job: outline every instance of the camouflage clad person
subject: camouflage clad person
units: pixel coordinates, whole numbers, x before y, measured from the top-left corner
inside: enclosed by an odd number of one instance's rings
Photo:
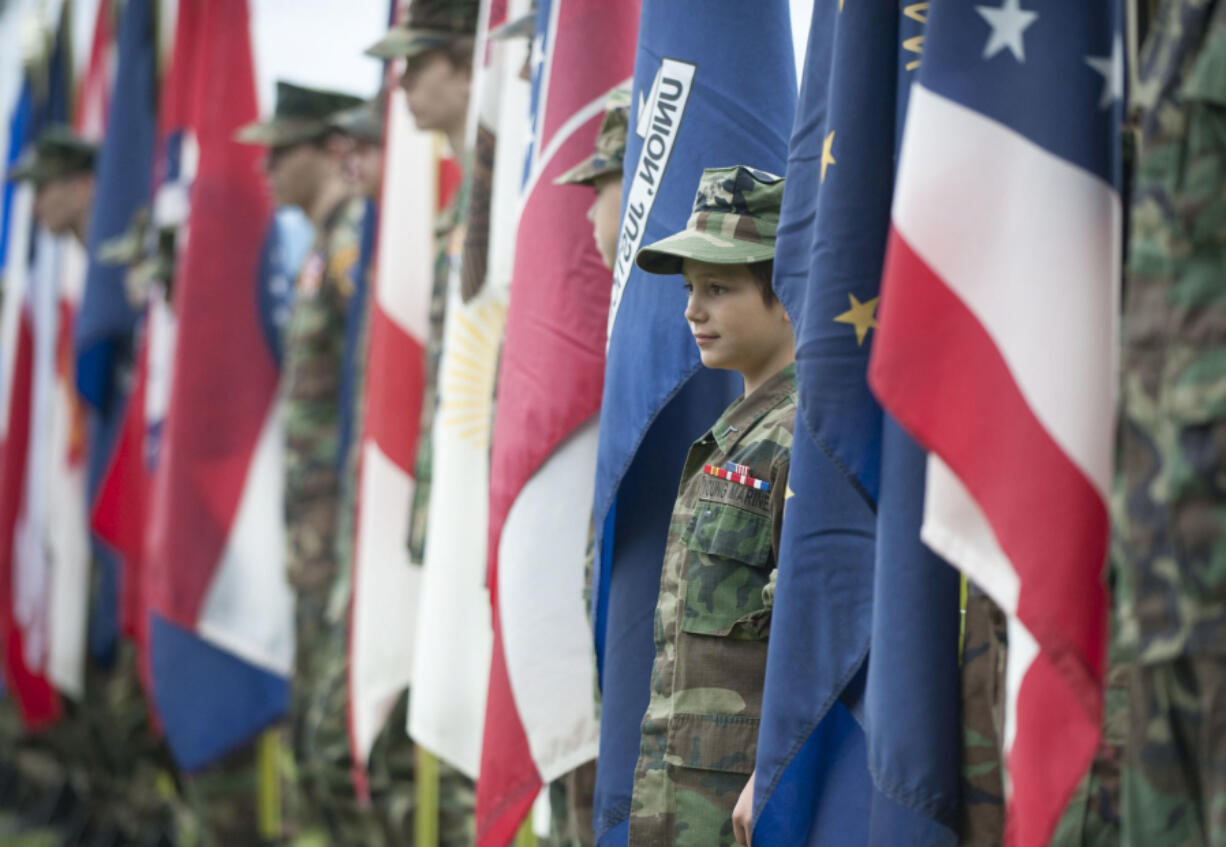
[[[404,61],[400,84],[417,129],[445,134],[453,151],[462,151],[468,108],[478,4],[473,0],[411,0],[405,18],[366,52],[380,59]],[[423,562],[432,470],[431,434],[438,401],[438,381],[450,271],[462,232],[462,199],[457,195],[435,221],[436,259],[429,317],[424,394],[414,475],[415,485],[411,507],[409,547],[411,562]],[[399,697],[371,754],[371,789],[376,803],[384,805],[388,821],[403,820],[409,798],[400,796],[398,787],[411,780],[413,747],[406,734],[409,693]],[[439,762],[438,844],[448,847],[471,844],[474,837],[473,814],[475,796],[473,782],[454,768]]]
[[[349,95],[278,82],[275,115],[240,129],[238,140],[268,146],[267,176],[279,205],[300,207],[315,227],[315,241],[296,282],[293,305],[284,340],[282,384],[286,438],[285,514],[287,575],[295,596],[296,653],[291,710],[291,734],[305,822],[318,818],[337,843],[364,844],[377,826],[368,809],[359,801],[346,749],[338,750],[320,735],[321,716],[311,701],[327,669],[328,625],[326,609],[338,575],[338,535],[342,490],[340,469],[347,450],[340,433],[342,362],[350,300],[354,294],[353,268],[357,260],[364,201],[354,196],[345,176],[345,158],[350,142],[329,119],[339,111],[360,106],[363,101]]]
[[[1123,330],[1121,457],[1122,494],[1114,502],[1125,557],[1119,607],[1122,629],[1137,653],[1132,678],[1128,766],[1124,772],[1124,844],[1226,845],[1226,569],[1226,492],[1222,483],[1226,459],[1226,407],[1223,403],[1223,356],[1226,352],[1226,74],[1226,3],[1221,0],[1165,0],[1159,6],[1142,50],[1134,96],[1140,131],[1131,214]]]
[[[632,845],[728,845],[747,842],[753,771],[761,709],[775,571],[797,401],[792,326],[770,283],[784,179],[752,168],[740,166],[704,170],[686,230],[640,249],[635,262],[650,274],[682,274],[690,294],[685,312],[705,366],[740,371],[746,391],[689,450],[670,524],[655,617],[656,650],[649,703],[642,725],[629,825]]]
[[[610,93],[605,105],[605,113],[597,135],[593,154],[557,178],[555,184],[587,187],[594,191],[595,197],[587,216],[593,225],[593,237],[598,251],[606,267],[612,271],[619,231],[624,162],[630,106],[630,91],[625,88],[617,88]],[[593,805],[595,788],[596,766],[592,761],[551,784],[550,793],[554,840],[558,847],[588,847],[594,843]],[[590,608],[594,543],[594,527],[590,527],[585,565],[585,608]]]

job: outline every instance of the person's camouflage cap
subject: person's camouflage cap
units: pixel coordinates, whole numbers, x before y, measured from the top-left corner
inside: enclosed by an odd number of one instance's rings
[[[366,50],[366,54],[382,59],[408,58],[434,49],[445,48],[459,38],[474,37],[477,23],[478,7],[476,0],[412,0],[404,21],[392,27],[383,38]]]
[[[337,130],[353,138],[373,144],[379,145],[383,144],[386,118],[387,93],[382,89],[374,98],[358,106],[344,109],[332,115],[329,119],[330,125]]]
[[[690,259],[716,264],[748,264],[773,259],[785,178],[746,166],[705,169],[700,179],[692,211],[685,230],[641,248],[636,257],[637,266],[650,273],[668,275],[681,273],[683,259]]]
[[[80,138],[67,126],[53,126],[44,131],[26,153],[6,175],[10,181],[30,181],[37,185],[42,185],[57,179],[74,175],[92,172],[96,161],[97,146]]]
[[[592,186],[598,178],[606,175],[622,173],[627,141],[627,132],[631,100],[630,90],[618,87],[611,92],[606,102],[604,119],[598,132],[593,155],[554,180],[557,185],[571,184]]]
[[[334,128],[330,122],[332,116],[341,111],[361,106],[364,101],[359,97],[339,92],[310,88],[283,81],[278,81],[274,114],[270,119],[254,121],[240,128],[234,138],[243,143],[276,147],[284,147],[321,138]]]

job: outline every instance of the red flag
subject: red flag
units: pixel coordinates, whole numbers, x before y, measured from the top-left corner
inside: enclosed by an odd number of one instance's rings
[[[595,250],[586,213],[594,198],[590,192],[553,185],[553,178],[590,154],[609,91],[632,75],[638,22],[638,5],[594,0],[555,0],[540,4],[538,36],[545,58],[533,77],[536,110],[524,205],[519,225],[491,458],[489,552],[494,641],[477,803],[478,845],[505,845],[528,812],[542,785],[594,757],[599,729],[592,715],[594,658],[580,591],[594,485],[597,414],[601,403],[611,276]]]
[[[188,122],[199,150],[199,165],[192,185],[189,236],[176,283],[176,304],[183,317],[174,362],[174,379],[166,425],[164,462],[159,464],[157,505],[152,550],[157,560],[176,564],[161,570],[153,596],[156,606],[171,620],[188,629],[195,628],[205,594],[229,536],[253,454],[275,396],[279,373],[253,301],[262,243],[273,209],[258,174],[264,151],[233,141],[235,131],[258,116],[249,40],[247,6],[243,0],[185,0],[179,14],[195,9],[200,25],[194,39],[198,52]]]
[[[115,28],[115,12],[112,0],[100,0],[95,21],[88,64],[79,88],[73,124],[77,132],[91,141],[100,142],[105,133],[116,67]]]

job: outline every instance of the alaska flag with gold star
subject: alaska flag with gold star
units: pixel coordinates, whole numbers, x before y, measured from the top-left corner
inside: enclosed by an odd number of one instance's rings
[[[878,292],[889,224],[896,146],[906,106],[906,93],[919,62],[927,3],[887,0],[827,1],[815,7],[789,160],[773,283],[795,326],[800,403],[789,476],[790,494],[784,518],[755,781],[754,844],[954,844],[958,791],[957,577],[920,544],[918,529],[923,500],[923,455],[883,413],[867,386],[866,371],[875,331]]]

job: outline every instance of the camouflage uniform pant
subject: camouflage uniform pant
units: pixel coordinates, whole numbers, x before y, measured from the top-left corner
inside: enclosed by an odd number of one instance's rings
[[[594,847],[594,799],[596,772],[595,761],[583,765],[551,783],[549,789],[551,817],[551,831],[550,844],[554,847]]]
[[[1007,646],[1005,614],[989,599],[971,585],[966,605],[962,674],[963,728],[963,814],[958,844],[982,847],[1003,844],[1005,814],[1002,758]],[[1113,643],[1107,682],[1102,742],[1089,772],[1080,782],[1051,840],[1052,847],[1103,846],[1119,844],[1120,822],[1121,765],[1127,731],[1128,707],[1127,682],[1130,667],[1125,654]]]
[[[342,618],[317,631],[322,643],[308,669],[309,690],[304,693],[295,751],[302,795],[331,837],[331,844],[361,847],[413,844],[416,797],[416,748],[406,733],[408,694],[400,695],[371,750],[368,773],[370,801],[360,798],[356,781],[348,729],[349,696],[346,621]],[[447,765],[440,765],[439,805],[439,847],[468,847],[473,841],[474,788],[471,781]]]
[[[153,830],[172,831],[174,814],[179,798],[175,778],[176,769],[168,751],[151,722],[148,701],[139,681],[135,648],[127,643],[121,643],[113,667],[102,668],[87,660],[85,696],[80,704],[68,704],[62,742],[72,746],[71,755],[82,763],[87,780],[90,805],[100,818],[128,838],[146,835]]]
[[[241,845],[259,845],[281,843],[281,838],[266,838],[260,831],[259,743],[253,740],[213,764],[185,778],[185,793],[199,834],[198,843],[204,847],[237,847]]]
[[[1164,847],[1204,847],[1226,845],[1226,662],[1219,658],[1182,658],[1154,664],[1138,664],[1131,675],[1132,717],[1130,722],[1128,766],[1124,778],[1124,844],[1133,847],[1160,845]]]

